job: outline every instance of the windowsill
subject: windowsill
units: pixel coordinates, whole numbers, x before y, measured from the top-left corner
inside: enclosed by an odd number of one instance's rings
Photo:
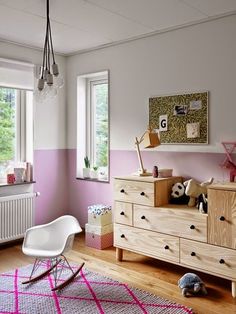
[[[108,180],[98,179],[86,178],[80,177],[76,177],[77,180],[89,181],[92,182],[107,183],[111,182],[107,179]]]
[[[37,182],[35,181],[32,181],[28,182],[23,182],[10,184],[6,183],[0,183],[0,187],[4,187],[17,186],[22,185],[33,184]]]

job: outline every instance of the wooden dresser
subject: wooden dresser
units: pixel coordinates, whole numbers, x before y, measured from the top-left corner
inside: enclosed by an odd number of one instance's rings
[[[121,262],[123,255],[123,249],[149,256],[228,279],[232,281],[232,296],[236,298],[236,183],[215,184],[210,186],[208,190],[208,214],[202,214],[195,208],[190,208],[184,205],[176,205],[168,204],[172,186],[174,183],[183,181],[181,177],[173,177],[162,179],[149,177],[128,176],[114,178],[114,243],[117,259]]]

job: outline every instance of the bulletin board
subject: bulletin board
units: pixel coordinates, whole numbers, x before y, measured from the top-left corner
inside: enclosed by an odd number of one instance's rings
[[[208,144],[208,91],[196,93],[181,94],[166,96],[162,96],[149,98],[149,125],[153,128],[159,130],[161,144]]]

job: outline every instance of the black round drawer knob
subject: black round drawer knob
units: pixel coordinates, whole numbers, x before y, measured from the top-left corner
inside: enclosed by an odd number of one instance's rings
[[[165,245],[164,249],[167,250],[169,249],[169,246],[167,245]]]
[[[120,215],[125,215],[124,211],[122,211],[121,213],[120,211]]]
[[[145,195],[145,192],[141,192],[140,195],[143,196]]]
[[[225,221],[225,217],[224,216],[220,216],[219,220],[220,218],[220,221]]]
[[[121,188],[120,193],[125,193],[125,191],[126,190],[122,189]]]
[[[122,233],[120,237],[122,238],[125,238],[125,235],[123,234]]]
[[[191,256],[196,256],[196,253],[195,252],[191,252]]]
[[[224,264],[225,263],[224,259],[220,259],[219,262],[220,264]]]
[[[190,225],[190,229],[193,229],[191,230],[195,229],[195,226],[194,225]]]
[[[143,219],[143,220],[147,218],[143,215],[142,217],[141,215],[141,219]]]

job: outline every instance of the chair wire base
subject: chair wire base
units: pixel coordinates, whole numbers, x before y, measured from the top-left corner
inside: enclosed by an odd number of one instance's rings
[[[52,291],[59,290],[63,288],[71,282],[77,275],[84,265],[84,263],[83,263],[75,270],[71,267],[66,257],[63,254],[58,257],[47,259],[36,258],[34,263],[32,269],[29,279],[29,280],[22,282],[22,284],[32,283],[41,279],[51,273],[53,275],[54,279],[54,288],[52,288]],[[33,276],[40,266],[46,266],[47,269],[42,273],[33,277]],[[69,271],[70,275],[67,279],[63,281],[61,280],[61,276],[64,271]]]

